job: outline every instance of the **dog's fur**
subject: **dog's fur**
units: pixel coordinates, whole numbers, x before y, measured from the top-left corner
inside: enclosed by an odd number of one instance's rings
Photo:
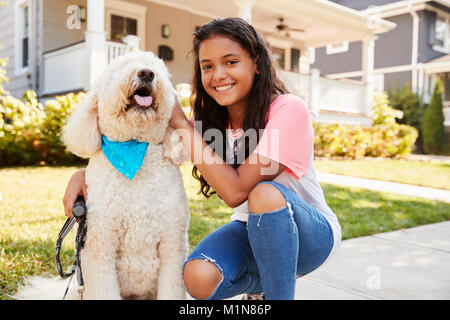
[[[163,62],[150,52],[132,52],[113,60],[69,118],[63,132],[63,141],[71,152],[90,159],[86,169],[87,197],[87,235],[85,245],[81,253],[82,270],[85,283],[84,299],[186,299],[182,277],[182,267],[187,251],[187,231],[189,219],[189,211],[181,174],[178,167],[187,155],[175,131],[168,126],[176,96],[167,69]],[[117,171],[106,158],[101,149],[101,135],[105,135],[111,141],[126,141],[134,139],[150,143],[142,166],[131,181]],[[33,278],[28,280],[15,297],[23,299],[61,299],[67,282],[62,280],[58,290],[54,279]],[[152,107],[143,108],[133,104],[133,93],[144,85],[137,73],[143,69],[150,69],[154,74],[154,79],[148,87],[153,99]],[[71,290],[68,295],[69,300],[80,298],[76,290]]]

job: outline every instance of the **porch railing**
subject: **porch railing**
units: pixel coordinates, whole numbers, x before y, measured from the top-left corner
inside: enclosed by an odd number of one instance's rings
[[[365,103],[366,84],[358,81],[329,79],[324,77],[320,77],[318,70],[312,70],[312,74],[304,75],[283,70],[278,70],[278,74],[280,78],[285,84],[289,91],[301,97],[306,102],[313,113],[317,115],[320,110],[332,111],[356,115],[364,116],[366,108]]]
[[[115,58],[119,56],[123,55],[129,51],[130,47],[123,43],[116,42],[112,41],[106,41],[107,61],[108,63]]]
[[[89,65],[88,58],[88,51],[86,42],[81,42],[76,44],[52,51],[44,54],[43,59],[44,66],[43,87],[42,94],[46,95],[63,92],[79,90],[83,90],[89,82],[88,78],[89,74],[86,69]],[[122,43],[110,41],[106,41],[106,46],[105,46],[107,62],[109,64],[111,60],[126,53],[133,49],[129,45]]]

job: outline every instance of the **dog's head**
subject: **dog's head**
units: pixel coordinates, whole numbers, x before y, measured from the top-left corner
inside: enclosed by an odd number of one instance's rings
[[[87,94],[85,98],[76,108],[68,120],[63,132],[62,138],[70,151],[82,157],[88,157],[101,148],[101,135],[105,135],[109,140],[124,141],[135,139],[156,144],[163,142],[176,98],[174,89],[169,79],[170,75],[163,61],[150,52],[130,52],[113,60],[108,66],[102,75],[97,79],[92,88]]]

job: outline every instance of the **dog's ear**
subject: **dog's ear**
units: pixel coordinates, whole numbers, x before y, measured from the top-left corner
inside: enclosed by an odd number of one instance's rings
[[[185,149],[182,143],[179,135],[176,130],[169,126],[167,129],[165,137],[163,143],[163,156],[168,159],[173,163],[178,166],[179,165],[186,160],[189,159],[189,154]]]
[[[90,90],[83,100],[77,105],[72,113],[69,117],[66,124],[63,129],[62,136],[62,140],[67,147],[69,151],[81,157],[88,158],[101,148],[101,137],[98,126],[98,98],[95,90]]]

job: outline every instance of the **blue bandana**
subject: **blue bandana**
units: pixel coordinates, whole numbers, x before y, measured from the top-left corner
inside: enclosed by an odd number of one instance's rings
[[[148,146],[148,142],[141,142],[134,140],[123,142],[110,141],[106,137],[102,135],[102,143],[101,148],[106,157],[109,161],[118,171],[131,180],[132,180],[141,166],[142,166],[143,160],[146,154]]]

